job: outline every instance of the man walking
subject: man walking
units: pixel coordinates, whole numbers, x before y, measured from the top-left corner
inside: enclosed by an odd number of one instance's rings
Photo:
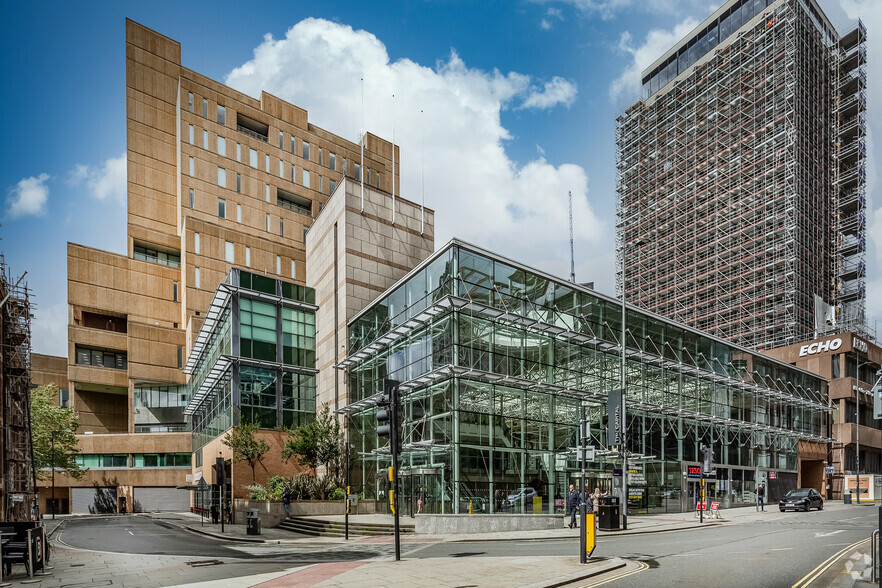
[[[757,489],[757,511],[764,511],[764,504],[765,490],[764,483],[761,481]]]
[[[284,508],[286,515],[286,519],[290,517],[290,492],[287,486],[285,486],[283,494],[283,500]]]
[[[578,528],[576,516],[581,500],[580,494],[575,489],[574,485],[570,483],[567,504],[571,511],[571,521],[568,528]]]

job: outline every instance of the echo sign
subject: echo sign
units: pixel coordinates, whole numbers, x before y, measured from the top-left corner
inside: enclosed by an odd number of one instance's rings
[[[801,346],[799,356],[802,357],[828,351],[834,351],[840,348],[842,344],[842,340],[839,337],[831,340],[811,343],[812,344]]]

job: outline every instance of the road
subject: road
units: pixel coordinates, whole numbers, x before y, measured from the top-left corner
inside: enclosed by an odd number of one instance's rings
[[[775,587],[793,586],[829,557],[849,546],[868,537],[878,525],[878,509],[864,507],[805,513],[781,513],[771,510],[763,520],[681,531],[633,535],[601,535],[594,556],[599,558],[620,557],[642,562],[647,569],[612,582],[616,586],[728,585]],[[172,524],[143,517],[110,517],[70,520],[56,537],[67,545],[82,549],[110,552],[240,559],[244,560],[300,564],[390,558],[393,547],[390,543],[351,544],[346,546],[307,542],[300,544],[273,545],[222,543],[212,539],[191,534]],[[406,558],[453,558],[521,555],[525,557],[558,556],[571,552],[578,557],[578,539],[574,532],[574,539],[530,541],[487,541],[410,544],[402,544],[402,556]],[[828,586],[834,578],[841,578],[842,564],[838,563],[811,585]]]

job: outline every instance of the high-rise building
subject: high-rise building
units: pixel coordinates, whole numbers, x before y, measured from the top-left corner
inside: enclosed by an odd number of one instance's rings
[[[642,98],[618,118],[616,135],[618,188],[617,224],[618,288],[630,302],[674,320],[751,348],[770,348],[809,340],[821,333],[848,330],[866,336],[865,299],[865,191],[866,31],[861,23],[844,35],[838,34],[815,0],[730,0],[642,72]]]
[[[79,412],[81,459],[91,469],[81,481],[57,479],[73,512],[116,508],[169,509],[189,508],[190,492],[179,489],[192,469],[193,438],[186,426],[187,383],[182,370],[213,301],[218,286],[234,267],[282,282],[305,285],[306,232],[344,178],[388,195],[393,185],[393,145],[389,142],[365,133],[363,160],[361,145],[314,126],[303,109],[264,92],[258,100],[182,66],[180,44],[134,22],[126,20],[127,252],[123,256],[72,243],[68,245],[68,292],[70,312],[68,362],[70,406]]]

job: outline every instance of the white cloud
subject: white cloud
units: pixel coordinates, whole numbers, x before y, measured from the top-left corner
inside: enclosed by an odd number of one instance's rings
[[[124,153],[118,157],[107,159],[99,168],[81,164],[76,166],[70,176],[70,181],[75,184],[81,184],[85,183],[91,196],[99,200],[113,200],[122,204],[126,203],[127,186],[126,163],[126,154]]]
[[[540,27],[544,30],[549,30],[553,28],[553,24],[551,20],[552,19],[563,21],[563,17],[562,12],[559,8],[549,7],[546,12],[546,17],[540,21]]]
[[[540,22],[540,27],[544,30],[550,30],[552,27],[551,23],[546,19],[543,18]]]
[[[45,306],[39,306],[34,314],[34,321],[32,327],[32,339],[34,343],[34,351],[38,353],[66,357],[68,353],[67,342],[68,314],[68,306],[66,302]]]
[[[519,108],[531,108],[546,109],[561,104],[569,106],[574,102],[577,94],[577,88],[574,84],[560,77],[555,76],[551,81],[545,83],[543,89],[540,91],[534,88],[523,101]]]
[[[16,218],[24,216],[42,216],[45,212],[45,208],[49,193],[49,188],[46,183],[50,176],[44,173],[36,177],[28,177],[21,180],[13,187],[9,189],[9,194],[7,198],[7,215],[12,218]]]
[[[538,109],[573,103],[576,87],[559,77],[538,88],[532,77],[519,73],[488,72],[468,67],[455,51],[430,68],[406,59],[391,62],[384,46],[373,34],[323,20],[307,19],[293,26],[282,40],[267,36],[255,50],[253,59],[230,72],[224,80],[228,85],[256,97],[262,89],[308,109],[311,122],[334,133],[356,140],[361,119],[360,79],[364,79],[364,127],[389,140],[393,135],[393,93],[395,142],[401,146],[401,195],[420,202],[420,160],[425,159],[425,204],[436,210],[436,246],[456,236],[524,261],[568,274],[567,190],[573,190],[575,223],[579,250],[593,250],[606,239],[608,228],[596,217],[587,200],[588,178],[584,169],[576,165],[553,165],[540,157],[521,166],[510,160],[503,144],[512,137],[501,121],[501,112],[508,108]]]
[[[538,3],[553,3],[570,5],[585,17],[598,17],[605,21],[615,18],[618,14],[626,11],[632,12],[647,12],[666,15],[676,15],[687,10],[693,10],[699,7],[706,10],[708,15],[719,7],[721,0],[711,6],[707,6],[707,0],[531,0]]]
[[[690,16],[670,30],[652,29],[647,34],[642,44],[635,47],[630,33],[626,31],[621,34],[618,47],[622,51],[631,55],[631,62],[618,78],[613,81],[609,91],[610,99],[615,102],[622,98],[629,102],[640,98],[641,92],[641,72],[693,29],[697,26],[698,22]]]

